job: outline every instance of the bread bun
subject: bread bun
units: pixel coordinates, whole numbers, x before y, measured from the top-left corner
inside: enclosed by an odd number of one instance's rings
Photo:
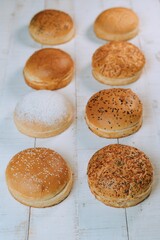
[[[102,39],[111,41],[128,40],[134,37],[138,34],[139,22],[139,20],[136,14],[130,9],[121,7],[117,7],[115,8],[107,9],[100,14],[95,21],[94,26],[94,30],[97,37]]]
[[[25,80],[28,85],[33,88],[39,90],[39,89],[54,90],[65,87],[65,86],[69,84],[73,77],[74,71],[74,63],[70,55],[67,53],[59,49],[49,48],[45,48],[35,52],[28,60],[26,63],[23,71]]]
[[[127,136],[132,134],[139,130],[142,124],[142,110],[143,110],[141,101],[135,93],[131,91],[131,89],[114,88],[112,89],[102,90],[94,94],[89,100],[86,107],[85,116],[86,122],[91,131],[92,131],[96,134],[101,137],[110,138],[119,138]]]
[[[105,147],[96,152],[92,157],[89,162],[88,167],[88,183],[91,191],[96,198],[100,201],[109,206],[120,208],[124,208],[133,206],[139,203],[145,199],[150,194],[152,185],[153,177],[153,169],[148,157],[141,151],[136,148],[129,146],[118,144],[113,144]]]
[[[44,10],[36,14],[32,19],[29,25],[29,31],[33,39],[38,42],[45,45],[52,45],[61,44],[69,41],[74,37],[75,33],[74,24],[72,18],[66,13],[62,11],[50,9],[46,10]]]
[[[145,58],[143,54],[140,49],[139,49],[134,45],[130,43],[126,42],[111,42],[109,43],[104,45],[97,49],[93,55],[92,60],[92,73],[96,80],[104,84],[116,86],[129,84],[138,80],[140,76],[145,63]]]
[[[6,170],[6,179],[9,191],[17,201],[29,206],[38,208],[43,207],[48,207],[57,204],[66,198],[69,194],[71,190],[73,181],[72,172],[70,168],[63,158],[59,154],[54,151],[50,149],[44,148],[31,148],[20,152],[13,157],[9,163]]]
[[[70,102],[62,95],[56,92],[51,91],[47,90],[41,90],[32,92],[23,97],[19,102],[16,107],[14,113],[14,121],[18,130],[24,134],[33,137],[42,138],[54,136],[59,134],[65,130],[71,125],[73,118],[73,110]]]

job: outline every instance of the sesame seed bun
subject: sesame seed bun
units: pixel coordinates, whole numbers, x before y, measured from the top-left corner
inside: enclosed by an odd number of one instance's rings
[[[29,25],[29,31],[33,39],[38,42],[45,45],[52,45],[61,44],[69,41],[74,37],[75,33],[74,24],[72,18],[66,13],[62,11],[50,9],[46,10],[44,10],[36,14],[32,19]]]
[[[130,43],[121,41],[122,42],[111,42],[102,46],[95,51],[92,58],[92,73],[95,79],[100,82],[104,84],[116,86],[129,84],[138,80],[142,72],[142,70],[145,64],[145,58],[141,50],[134,45]]]
[[[43,148],[31,148],[22,151],[17,154],[12,158],[7,167],[6,172],[6,179],[9,191],[16,200],[28,206],[35,207],[48,207],[57,204],[63,200],[68,196],[70,192],[72,187],[73,179],[72,172],[70,168],[63,158],[57,153],[51,149]]]
[[[73,108],[71,104],[62,94],[55,92],[47,90],[40,90],[38,91],[32,92],[24,96],[17,104],[14,113],[14,121],[17,128],[20,132],[26,135],[31,137],[44,138],[51,137],[59,134],[66,130],[71,124],[73,120]]]
[[[153,169],[148,157],[141,151],[136,148],[129,146],[118,144],[113,144],[105,147],[96,152],[92,157],[89,162],[88,167],[88,183],[91,191],[96,198],[100,201],[109,206],[120,208],[124,208],[133,206],[139,203],[145,199],[150,194],[153,180]]]
[[[111,41],[128,40],[135,37],[138,33],[139,27],[139,20],[136,14],[130,9],[121,7],[117,7],[115,8],[107,9],[100,14],[95,21],[94,26],[94,30],[97,37],[102,39]]]
[[[73,79],[74,69],[74,63],[70,55],[67,53],[59,49],[51,48],[45,48],[35,52],[27,61],[24,68],[24,72],[23,70],[25,80],[28,85],[33,88],[39,90],[39,89],[54,90],[62,88],[69,84],[72,79]]]
[[[142,113],[143,109],[141,101],[135,93],[131,91],[131,89],[114,88],[112,89],[102,90],[94,94],[89,100],[87,104],[85,112],[85,116],[86,122],[90,130],[96,134],[101,137],[110,138],[119,138],[127,136],[132,134],[139,130],[142,124]]]

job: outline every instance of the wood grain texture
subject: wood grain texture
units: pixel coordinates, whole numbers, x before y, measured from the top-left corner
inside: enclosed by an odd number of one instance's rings
[[[159,93],[160,85],[159,77],[160,73],[160,2],[156,0],[87,0],[67,0],[63,1],[57,0],[8,0],[1,1],[0,20],[1,47],[0,52],[0,157],[1,161],[0,174],[0,239],[11,240],[49,240],[53,239],[82,240],[159,240],[160,231],[159,227],[160,217],[159,203],[160,199],[160,163],[159,159],[160,153],[160,97]],[[86,103],[92,94],[102,89],[107,89],[111,86],[106,86],[95,81],[91,73],[91,58],[94,51],[106,42],[97,38],[93,31],[93,23],[97,15],[108,7],[122,6],[132,8],[140,18],[140,34],[130,42],[141,48],[145,55],[147,62],[141,78],[136,82],[123,88],[130,88],[138,94],[144,104],[144,119],[142,128],[134,135],[118,140],[114,139],[108,140],[96,136],[88,129],[84,119],[84,111]],[[56,137],[45,139],[33,139],[19,133],[14,126],[12,115],[17,101],[28,92],[34,91],[25,84],[22,73],[23,66],[30,55],[35,51],[46,46],[42,46],[32,40],[28,33],[27,26],[33,15],[44,8],[54,8],[68,12],[74,19],[76,26],[76,35],[73,40],[65,44],[54,46],[68,52],[74,60],[76,65],[76,72],[73,80],[66,88],[58,90],[70,99],[75,108],[75,120],[69,129]],[[150,157],[155,169],[155,179],[152,193],[149,198],[135,207],[124,209],[116,209],[105,206],[94,198],[88,187],[86,173],[88,161],[97,150],[108,144],[117,142],[134,146],[142,150]],[[28,208],[15,201],[9,194],[5,181],[5,168],[12,156],[24,148],[40,146],[48,147],[57,151],[70,163],[74,173],[74,187],[69,197],[60,204],[54,207],[43,209]]]

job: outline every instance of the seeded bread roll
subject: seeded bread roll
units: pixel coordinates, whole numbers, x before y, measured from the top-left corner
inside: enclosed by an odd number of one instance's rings
[[[130,43],[126,42],[111,42],[109,43],[104,45],[97,49],[93,55],[92,60],[92,72],[95,79],[100,82],[104,84],[116,86],[129,84],[138,80],[142,72],[145,62],[145,58],[143,54],[140,49],[139,49],[134,45]]]
[[[109,206],[120,208],[124,208],[133,206],[139,203],[145,199],[150,194],[153,180],[153,169],[150,161],[148,157],[141,151],[136,148],[129,146],[118,144],[113,144],[105,147],[96,152],[92,157],[89,162],[88,167],[88,183],[91,191],[96,198],[100,201]]]
[[[117,7],[115,8],[107,9],[100,14],[95,21],[94,26],[94,30],[96,34],[97,37],[102,39],[111,41],[128,40],[134,37],[138,34],[139,26],[139,20],[136,14],[130,9],[121,7]]]
[[[58,10],[48,9],[49,10],[44,10],[36,14],[32,19],[29,25],[29,31],[33,39],[38,42],[45,45],[52,45],[61,44],[69,41],[73,38],[75,33],[74,24],[72,18],[66,13]]]
[[[32,92],[24,96],[18,103],[15,109],[14,114],[14,121],[17,128],[20,132],[26,135],[33,137],[42,138],[51,137],[59,134],[66,130],[71,124],[73,120],[73,109],[71,103],[62,95],[56,92],[51,91],[47,90],[40,90],[38,91]]]
[[[6,172],[6,179],[9,191],[15,199],[23,204],[33,207],[39,208],[52,206],[59,203],[66,198],[69,194],[71,190],[73,181],[72,172],[70,168],[63,158],[59,154],[54,151],[50,149],[44,148],[32,148],[21,151],[12,158],[7,167]]]
[[[27,61],[24,68],[24,72],[23,70],[25,80],[28,85],[33,88],[39,90],[39,89],[54,90],[62,88],[69,84],[73,77],[74,71],[74,63],[70,55],[67,53],[59,49],[51,48],[45,48],[35,52]]]
[[[96,134],[101,137],[110,138],[119,138],[127,136],[132,134],[139,130],[142,124],[142,112],[143,110],[141,101],[135,93],[131,91],[131,89],[114,88],[112,89],[102,90],[94,94],[89,100],[87,104],[85,112],[85,116],[86,122],[90,130]]]

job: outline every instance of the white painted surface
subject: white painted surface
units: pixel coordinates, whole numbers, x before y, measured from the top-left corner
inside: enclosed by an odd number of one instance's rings
[[[74,240],[160,240],[160,230],[159,226],[160,220],[160,162],[159,158],[160,154],[160,79],[160,2],[156,0],[80,0],[33,0],[0,0],[0,98],[0,222],[0,239],[5,240],[59,240],[63,239]],[[94,50],[106,42],[95,37],[92,28],[96,16],[103,10],[115,6],[124,6],[133,8],[139,16],[141,25],[140,33],[132,42],[141,48],[146,56],[147,64],[140,80],[126,87],[131,87],[140,97],[144,105],[144,120],[142,128],[135,134],[118,142],[135,146],[143,150],[153,162],[155,170],[155,182],[151,196],[138,206],[127,209],[116,209],[108,207],[98,201],[91,195],[87,183],[86,171],[88,162],[93,153],[107,144],[114,143],[118,141],[99,138],[89,131],[84,120],[84,108],[91,95],[101,89],[110,87],[101,84],[94,80],[91,73],[91,58]],[[33,139],[19,133],[14,126],[12,115],[15,106],[20,97],[29,92],[33,91],[24,83],[22,70],[26,60],[31,54],[42,46],[34,42],[28,34],[27,26],[33,14],[45,8],[54,8],[64,10],[73,16],[76,26],[76,37],[71,41],[58,47],[70,53],[76,64],[75,78],[70,85],[60,91],[70,99],[75,107],[75,120],[71,127],[61,135],[47,139]],[[8,192],[5,180],[5,168],[12,156],[21,150],[36,146],[48,147],[54,149],[70,162],[75,174],[74,188],[68,198],[60,204],[52,208],[40,209],[28,208],[15,201]]]

